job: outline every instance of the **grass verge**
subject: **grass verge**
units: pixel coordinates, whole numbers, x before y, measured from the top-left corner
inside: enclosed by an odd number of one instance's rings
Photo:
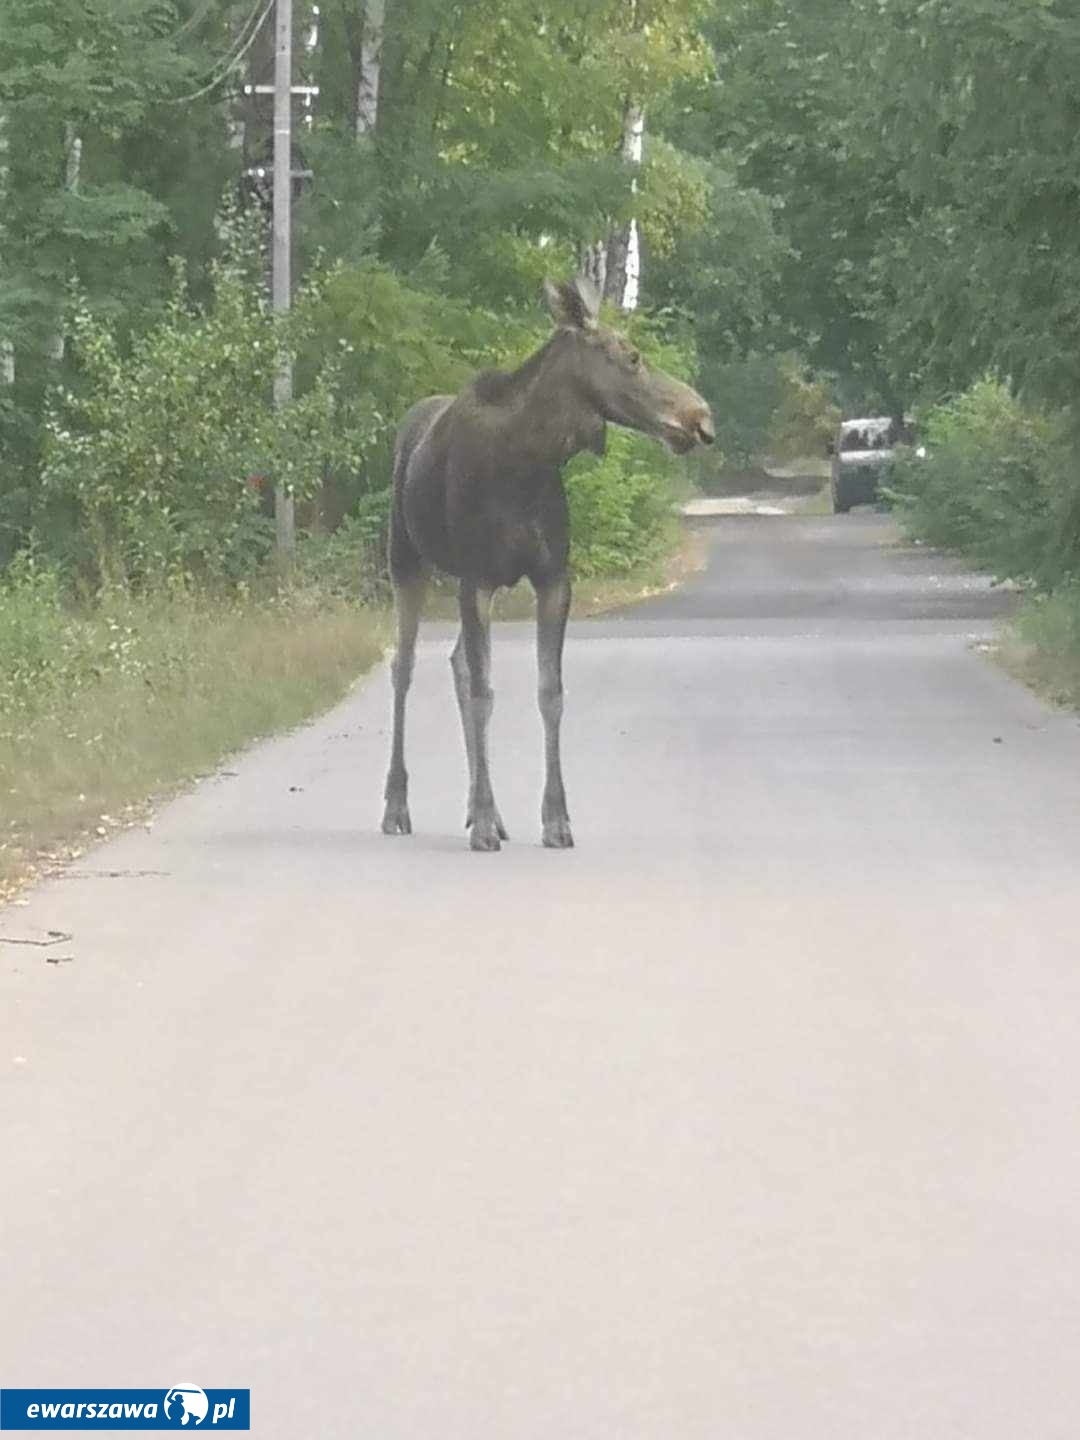
[[[72,613],[48,575],[29,575],[0,595],[0,650],[8,671],[0,688],[0,904],[23,886],[116,831],[146,818],[152,806],[251,741],[292,727],[331,706],[377,660],[394,633],[390,612],[302,587],[277,600],[227,600],[187,594],[146,598],[113,597],[89,613]],[[573,614],[590,616],[675,587],[704,561],[703,539],[689,531],[669,556],[618,577],[577,581]],[[531,618],[535,607],[529,586],[519,586],[496,600],[497,619]],[[456,599],[448,586],[436,587],[427,613],[430,618],[456,618]]]
[[[1026,598],[1015,620],[1003,636],[997,651],[997,659],[1011,673],[1053,704],[1080,709],[1080,584],[1075,584],[1045,596],[1033,596]]]
[[[61,615],[52,644],[67,647],[64,670],[37,667],[36,677],[25,676],[22,693],[0,721],[0,898],[104,836],[142,817],[149,803],[209,769],[245,742],[293,726],[335,702],[378,657],[390,633],[388,617],[343,602],[299,594],[275,602],[225,602],[187,596],[139,601],[117,600],[85,616]]]

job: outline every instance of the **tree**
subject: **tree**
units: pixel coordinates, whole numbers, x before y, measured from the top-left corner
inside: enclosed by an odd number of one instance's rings
[[[1080,14],[1061,0],[1022,5],[974,0],[916,5],[905,0],[882,39],[880,65],[894,80],[890,99],[872,133],[887,166],[897,174],[908,206],[903,221],[878,249],[876,303],[884,315],[895,369],[912,376],[920,390],[931,397],[963,388],[991,368],[1028,394],[1058,403],[1072,403],[1080,376],[1080,319],[1074,299],[1080,278],[1080,196],[1075,141],[1080,114]]]

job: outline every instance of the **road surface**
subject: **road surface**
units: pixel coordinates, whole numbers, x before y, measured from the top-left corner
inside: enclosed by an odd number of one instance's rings
[[[1080,725],[1046,708],[978,652],[1008,598],[929,552],[903,549],[882,518],[735,517],[710,528],[710,568],[684,589],[621,616],[574,625],[567,652],[566,772],[578,849],[539,848],[540,735],[529,630],[507,625],[495,637],[494,788],[515,841],[496,856],[469,853],[463,833],[463,763],[442,631],[422,643],[409,729],[415,835],[391,840],[378,833],[389,699],[385,669],[311,728],[255,749],[166,809],[155,825],[106,844],[1,916],[0,935],[55,943],[0,947],[0,1378],[5,1385],[251,1387],[254,1435],[296,1440],[1076,1440],[1080,1421]]]

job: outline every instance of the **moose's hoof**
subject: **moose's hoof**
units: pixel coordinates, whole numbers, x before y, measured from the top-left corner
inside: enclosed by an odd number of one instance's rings
[[[499,839],[503,841],[509,841],[510,837],[503,821],[497,809],[494,811],[494,823]],[[474,818],[471,810],[469,810],[466,817],[465,826],[465,830],[472,830],[474,823]]]
[[[406,835],[412,833],[411,820],[406,802],[388,801],[386,807],[382,823],[382,830],[385,835]]]
[[[573,848],[574,844],[570,823],[566,816],[545,821],[543,825],[542,843],[544,847],[561,849]]]
[[[473,822],[470,832],[470,848],[475,851],[499,851],[501,847],[501,835],[500,828],[493,816]]]

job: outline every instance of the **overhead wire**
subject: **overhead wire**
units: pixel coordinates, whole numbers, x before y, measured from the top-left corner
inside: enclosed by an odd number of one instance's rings
[[[172,41],[178,40],[197,28],[212,10],[215,0],[203,0],[203,2],[168,38]]]
[[[211,78],[199,88],[183,96],[167,98],[166,104],[185,104],[200,98],[218,86],[245,56],[250,49],[277,0],[267,0],[251,29],[251,23],[259,9],[260,0],[256,0],[255,4],[239,33],[232,52],[228,52],[215,64]]]

